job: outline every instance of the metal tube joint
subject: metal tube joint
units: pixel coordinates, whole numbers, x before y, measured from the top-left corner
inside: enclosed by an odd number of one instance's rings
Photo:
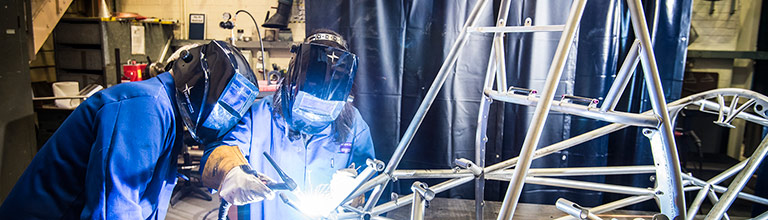
[[[589,210],[580,206],[580,205],[563,198],[559,198],[556,202],[555,204],[556,208],[576,218],[583,220],[588,219],[589,214]]]
[[[422,182],[416,181],[415,181],[411,187],[411,190],[415,193],[422,197],[425,201],[430,201],[434,198],[436,194],[433,190],[429,189],[427,184]]]
[[[483,172],[483,168],[482,168],[478,166],[473,162],[472,161],[465,158],[457,158],[459,159],[455,159],[455,164],[461,168],[470,170],[476,177],[481,175]]]

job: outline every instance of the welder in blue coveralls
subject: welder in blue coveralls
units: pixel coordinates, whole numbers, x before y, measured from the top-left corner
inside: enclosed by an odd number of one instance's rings
[[[198,142],[209,142],[221,137],[233,127],[254,102],[259,91],[255,76],[240,52],[227,43],[213,40],[210,44],[183,49],[174,54],[180,57],[169,67],[171,71],[144,81],[119,84],[93,95],[84,102],[71,114],[37,154],[0,207],[0,219],[165,219],[170,197],[177,179],[177,156],[182,144],[183,125]],[[270,197],[268,189],[261,194]]]
[[[256,183],[238,182],[231,182],[226,179],[227,175],[243,172],[242,169],[250,169],[275,180],[278,175],[276,171],[262,155],[264,151],[271,155],[277,163],[298,185],[297,189],[307,193],[329,184],[333,175],[340,170],[349,171],[348,167],[354,165],[357,170],[364,169],[366,159],[374,159],[374,150],[369,128],[356,108],[352,106],[349,96],[357,67],[357,57],[346,49],[346,44],[341,36],[331,30],[319,30],[310,35],[304,42],[292,49],[293,56],[287,74],[282,80],[278,90],[273,97],[267,97],[256,103],[235,128],[219,142],[208,146],[204,158],[203,184],[212,188],[221,190],[221,197],[235,205],[250,204],[250,212],[239,211],[253,220],[262,219],[303,219],[305,215],[277,199],[260,201],[247,193],[224,193],[246,189]]]

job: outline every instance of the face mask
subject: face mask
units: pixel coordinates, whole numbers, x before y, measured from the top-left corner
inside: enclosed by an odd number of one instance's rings
[[[303,91],[299,91],[297,96],[291,109],[291,126],[293,130],[302,132],[308,134],[317,134],[329,125],[340,115],[345,103],[344,101],[331,101],[317,98]]]

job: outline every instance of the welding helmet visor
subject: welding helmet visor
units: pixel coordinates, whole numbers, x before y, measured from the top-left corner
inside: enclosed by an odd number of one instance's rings
[[[311,134],[317,133],[333,122],[340,114],[349,97],[357,67],[357,57],[352,53],[342,49],[321,44],[313,43],[304,43],[293,48],[295,55],[281,89],[284,106],[283,111],[293,130]]]
[[[253,104],[259,92],[257,80],[247,61],[238,49],[227,43],[220,41],[212,41],[211,43],[189,50],[188,54],[191,58],[182,57],[174,63],[173,69],[176,86],[176,99],[180,114],[185,125],[194,139],[201,143],[207,143],[218,139],[229,131],[242,117]]]

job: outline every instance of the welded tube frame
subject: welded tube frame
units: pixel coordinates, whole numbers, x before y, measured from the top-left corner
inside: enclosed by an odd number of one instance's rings
[[[600,107],[600,111],[604,112],[613,111],[618,103],[618,101],[629,82],[632,74],[635,70],[639,62],[640,41],[636,39],[633,43],[624,60],[609,91],[606,95],[602,104]]]
[[[741,199],[755,203],[761,204],[764,205],[768,205],[768,199],[757,196],[754,195],[749,193],[743,192],[739,192],[737,196]],[[700,186],[706,185],[709,184],[705,181],[683,174],[686,179],[692,180],[694,184]],[[727,188],[719,185],[713,184],[711,184],[711,190],[717,193],[725,193],[727,190]]]
[[[383,162],[378,160],[368,159],[366,162],[367,166],[364,170],[359,173],[353,180],[353,187],[349,191],[347,196],[339,201],[330,201],[333,202],[338,202],[339,206],[347,203],[357,197],[351,197],[351,193],[352,194],[371,178],[379,171],[377,165]]]
[[[459,55],[467,41],[468,28],[476,25],[479,12],[488,5],[486,0],[479,0],[475,5],[468,17],[457,38],[437,74],[433,82],[411,121],[398,145],[384,171],[383,175],[391,175],[402,159],[416,132],[423,121],[428,110],[431,106],[448,76],[449,68],[455,64]],[[371,194],[371,203],[375,203],[380,197],[384,190],[379,190]],[[385,188],[388,182],[383,182],[379,189]]]
[[[633,196],[618,200],[588,209],[590,213],[600,214],[622,208],[628,206],[640,203],[654,198],[653,196],[645,195],[639,196]],[[554,220],[570,220],[575,218],[568,216],[563,216]]]
[[[481,0],[476,4],[466,22],[457,40],[452,47],[434,82],[423,101],[400,142],[399,142],[392,159],[388,163],[384,174],[370,180],[364,184],[355,193],[358,195],[369,190],[374,189],[373,196],[366,205],[365,210],[372,210],[376,212],[368,212],[369,213],[379,214],[398,206],[408,203],[408,201],[401,201],[409,197],[401,197],[392,202],[376,206],[376,202],[381,195],[381,191],[387,184],[391,180],[397,180],[397,177],[392,175],[400,161],[425,115],[435,98],[436,94],[444,83],[447,73],[446,68],[455,64],[457,55],[465,45],[468,31],[474,30],[478,12],[487,5],[487,0]],[[643,48],[638,49],[644,53],[639,54],[642,61],[646,74],[645,80],[651,90],[651,98],[654,112],[661,117],[661,126],[656,127],[661,131],[668,134],[671,121],[669,115],[670,109],[667,109],[666,102],[664,101],[657,69],[653,55],[652,47],[650,47],[647,26],[643,25],[638,25],[635,23],[640,23],[644,24],[645,19],[636,19],[637,15],[643,13],[637,13],[637,7],[632,10],[633,26],[639,26],[641,30],[635,30],[637,35],[642,42]],[[518,159],[519,157],[506,160],[488,167],[484,167],[484,173],[512,167],[522,161],[528,161],[528,163],[533,159],[552,153],[558,149],[565,149],[577,144],[582,143],[629,126],[625,124],[612,124],[593,131],[578,136],[541,149],[542,151],[536,150],[530,158],[522,160]],[[463,184],[472,180],[472,177],[461,177],[452,179],[441,183],[435,186],[436,189],[445,190]],[[556,82],[560,80],[552,80],[548,78],[558,78],[563,71],[554,71],[558,77],[552,77],[552,69],[557,69],[565,59],[555,59],[548,75],[547,83]],[[558,46],[558,50],[554,55],[567,57],[567,53],[562,53],[562,44],[572,44],[572,41],[565,42],[566,36],[571,30],[564,28],[564,33]],[[549,111],[541,111],[540,106],[551,107],[542,103],[553,102],[551,98],[545,98],[541,103],[537,103],[537,110],[535,114],[541,114],[546,115]],[[555,89],[545,89],[543,97],[547,97],[553,94]],[[496,62],[497,65],[489,65],[489,67],[498,67],[498,63],[504,60],[499,58],[494,61],[489,59],[489,64]],[[576,5],[583,4],[585,0],[576,0],[571,7],[572,12]],[[703,107],[707,106],[709,101],[705,100],[696,101]],[[665,134],[665,148],[670,148],[668,135]],[[679,170],[666,170],[673,175],[679,175]],[[716,185],[712,187],[714,191],[722,190]],[[638,2],[630,0],[629,5],[633,6]],[[719,108],[720,111],[728,111],[732,109]],[[539,138],[528,135],[526,141],[530,138],[537,139]],[[475,143],[482,143],[483,147],[487,139]],[[573,19],[569,19],[568,22],[579,23]],[[491,58],[496,53],[492,47]],[[487,73],[489,74],[499,72],[494,70]],[[737,197],[742,197],[744,193],[739,193]],[[514,183],[522,185],[525,181]],[[486,77],[486,82],[488,82],[491,77]],[[742,118],[742,113],[735,116]],[[567,24],[562,27],[573,27]],[[506,90],[506,86],[503,87],[500,91]],[[488,88],[489,83],[483,88]],[[692,101],[690,100],[677,100],[680,101]],[[480,179],[485,179],[482,174]],[[653,69],[656,71],[650,71],[647,69]],[[663,110],[658,107],[663,106]],[[675,142],[671,142],[673,147]],[[581,15],[576,17],[580,19]],[[493,32],[497,34],[502,32]],[[518,172],[522,174],[527,172]],[[669,154],[664,156],[670,157]],[[515,201],[513,205],[517,205]],[[662,117],[666,114],[667,117]],[[681,181],[680,185],[684,184]],[[497,77],[500,79],[504,77]]]
[[[468,30],[473,33],[520,33],[543,32],[558,32],[564,30],[564,25],[538,25],[534,26],[513,26],[497,27],[499,26],[493,27],[472,27]]]
[[[601,220],[603,219],[592,213],[587,209],[573,202],[563,198],[559,198],[555,204],[556,208],[574,217],[578,217],[580,219]]]
[[[431,106],[444,83],[447,78],[450,66],[453,66],[457,60],[458,55],[463,48],[467,41],[468,28],[476,25],[477,17],[480,11],[487,6],[487,0],[479,0],[475,5],[469,15],[457,38],[437,74],[433,82],[411,121],[388,163],[384,171],[383,175],[391,175],[402,159],[416,132],[423,121],[428,110]],[[366,210],[371,209],[381,196],[388,182],[383,182],[378,188],[380,189],[373,192],[369,201],[365,206]]]
[[[653,195],[657,192],[652,189],[618,185],[598,183],[583,181],[564,179],[540,177],[534,177],[530,176],[525,179],[526,184],[527,183],[539,185],[563,187],[575,189],[591,190],[592,191],[605,192],[629,195]]]
[[[640,58],[643,69],[645,82],[654,113],[661,118],[661,124],[657,129],[659,132],[659,140],[662,145],[659,152],[653,152],[655,163],[664,166],[668,166],[669,169],[660,169],[656,176],[663,175],[669,178],[657,178],[657,190],[667,191],[661,195],[657,195],[659,206],[662,214],[666,215],[670,219],[685,219],[686,205],[683,191],[681,167],[674,137],[673,122],[668,109],[653,48],[653,44],[650,36],[650,32],[646,22],[645,14],[640,0],[627,0],[627,4],[630,12],[630,18],[635,35],[639,39],[642,50],[640,54]],[[656,155],[662,153],[665,155]]]
[[[614,123],[618,123],[643,127],[656,127],[661,123],[659,119],[652,115],[610,111],[606,112],[602,112],[599,108],[595,108],[584,105],[552,100],[551,110],[568,114]],[[504,93],[490,90],[486,90],[485,93],[493,99],[505,102],[530,106],[536,106],[541,100],[542,98],[523,95],[508,93]]]
[[[740,192],[749,180],[752,175],[757,169],[765,157],[768,152],[768,137],[765,137],[753,154],[748,160],[748,163],[734,179],[729,186],[726,192],[722,195],[720,200],[711,210],[706,217],[706,219],[714,219],[719,220],[734,201]]]
[[[592,140],[619,130],[629,126],[627,125],[614,123],[594,130],[562,141],[537,150],[535,154],[535,158],[539,158],[564,149]],[[758,97],[762,100],[768,100],[768,98],[748,90],[738,89],[718,89],[697,94],[680,99],[670,103],[670,110],[691,105],[700,105],[708,99],[724,94],[729,95],[750,95]],[[367,182],[352,196],[357,196],[384,182],[394,179],[402,178],[407,179],[399,175],[391,176],[380,175]],[[499,170],[513,167],[518,158],[512,158],[484,168],[486,173],[503,172]],[[745,161],[725,171],[719,175],[708,181],[716,184],[739,170],[745,165]],[[740,192],[738,198],[761,204],[768,204],[768,199],[758,197],[747,193]],[[756,123],[758,123],[766,119],[745,112],[741,112],[737,117]],[[701,185],[706,185],[706,182],[691,176],[684,175],[685,179],[693,181],[694,184]],[[725,187],[715,185],[712,189],[716,192],[721,193],[726,191]],[[472,176],[471,172],[464,170],[459,170],[458,173],[467,176],[461,178],[469,178]],[[455,184],[458,179],[453,179],[442,183],[451,183]],[[751,117],[741,117],[741,115],[747,115]],[[459,182],[458,186],[465,182]],[[429,170],[430,173],[436,170]],[[401,202],[400,206],[405,205]],[[409,170],[400,170],[404,172]]]
[[[603,175],[627,175],[653,173],[656,171],[654,166],[648,165],[639,165],[637,166],[620,166],[598,167],[579,167],[557,168],[533,168],[529,170],[528,175],[536,177],[559,177],[580,176]],[[438,178],[442,179],[449,178],[458,178],[475,176],[471,171],[464,169],[421,169],[417,170],[396,170],[392,175],[398,179],[429,179]],[[485,174],[488,176],[493,176],[494,179],[499,178],[508,177],[512,175],[513,169],[499,170]]]
[[[411,189],[414,195],[413,197],[411,211],[411,220],[424,220],[425,210],[428,202],[434,198],[435,194],[428,188],[427,184],[417,181],[412,184]]]
[[[546,119],[549,114],[555,91],[560,79],[574,39],[586,4],[586,0],[573,0],[570,11],[562,33],[551,65],[547,75],[541,96],[542,100],[538,104],[535,109],[523,143],[516,168],[499,211],[498,220],[512,220],[525,180],[526,174],[531,165],[536,148],[541,137]]]

